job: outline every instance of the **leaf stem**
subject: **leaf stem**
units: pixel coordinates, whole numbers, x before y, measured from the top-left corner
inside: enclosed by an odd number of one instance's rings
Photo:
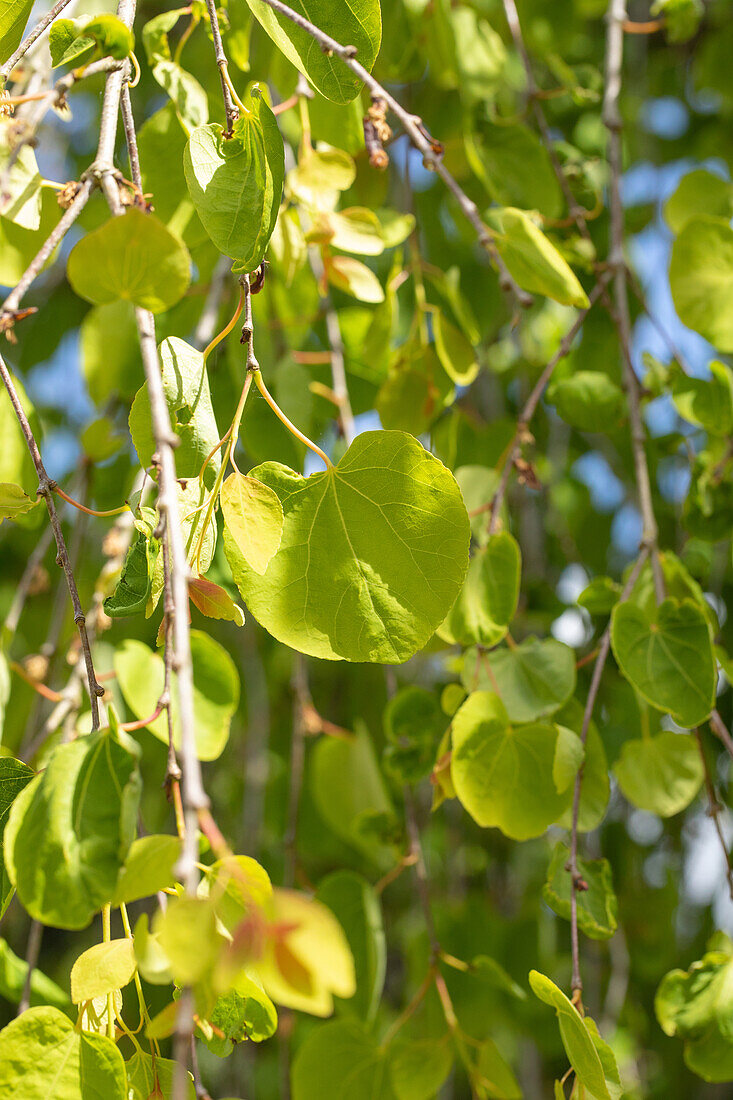
[[[280,420],[291,433],[322,459],[328,468],[333,468],[333,463],[326,453],[296,427],[279,407],[268,391],[261,374],[259,366],[254,373],[256,385],[261,394]]]
[[[203,359],[205,364],[214,348],[232,331],[242,311],[244,303],[244,289],[242,285],[240,288],[239,300],[233,316],[227,324],[210,342],[203,352]]]
[[[52,490],[68,503],[72,505],[77,509],[89,515],[102,518],[120,515],[127,511],[134,511],[127,502],[123,505],[117,508],[108,510],[95,510],[88,507],[70,496],[55,483],[53,483]]]

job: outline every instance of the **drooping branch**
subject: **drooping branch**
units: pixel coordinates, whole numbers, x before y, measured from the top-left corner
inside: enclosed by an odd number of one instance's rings
[[[92,717],[92,729],[99,729],[99,699],[104,693],[104,688],[97,682],[86,625],[86,620],[81,604],[75,579],[54,498],[53,489],[54,483],[45,470],[38,444],[20,400],[11,375],[1,355],[0,358],[0,375],[5,386],[34,465],[38,479],[37,494],[44,497],[57,548],[57,562],[64,572],[74,612],[74,621],[77,627],[84,657]]]
[[[206,0],[206,6],[209,17],[216,61],[220,77],[222,96],[224,104],[226,120],[226,133],[231,134],[233,125],[239,116],[239,110],[234,102],[231,89],[231,84],[228,74],[228,64],[223,46],[218,18],[215,0]]]
[[[497,528],[502,505],[505,497],[512,469],[516,461],[520,456],[522,447],[528,432],[528,428],[543,394],[558,363],[569,354],[573,343],[584,322],[589,311],[605,289],[606,280],[601,277],[589,296],[589,306],[580,312],[563,338],[557,351],[547,364],[532,390],[520,413],[514,435],[506,450],[497,488],[487,509],[490,515],[489,534],[493,534]]]
[[[608,266],[613,273],[615,311],[621,347],[629,414],[633,460],[643,527],[642,542],[650,550],[656,600],[659,604],[664,597],[664,583],[658,548],[658,530],[653,504],[651,486],[645,450],[645,432],[641,412],[639,387],[630,354],[631,332],[624,251],[624,217],[620,186],[622,171],[622,119],[619,106],[622,78],[624,27],[626,19],[626,0],[612,0],[607,19],[606,60],[606,81],[602,117],[608,132],[610,243]]]
[[[513,295],[522,307],[528,307],[532,301],[531,295],[518,286],[508,270],[497,250],[490,230],[482,220],[479,209],[463,190],[444,164],[442,158],[442,147],[429,136],[420,118],[407,111],[356,59],[356,50],[355,46],[341,44],[280,0],[263,0],[275,11],[283,15],[311,36],[325,53],[338,57],[366,86],[373,96],[382,99],[401,123],[411,143],[422,154],[424,166],[435,172],[454,196],[464,216],[473,227],[479,243],[489,255],[498,271],[500,284],[504,291]]]
[[[580,887],[580,878],[577,861],[580,802],[584,772],[584,764],[582,762],[575,779],[572,809],[570,856],[567,867],[571,877],[571,937],[572,971],[571,984],[574,1000],[579,998],[583,989],[580,971],[580,963],[577,906],[577,894]],[[603,673],[610,650],[611,632],[609,623],[605,630],[600,642],[584,711],[580,737],[583,747],[585,747],[596,701],[600,687]],[[651,551],[647,545],[642,545],[639,555],[629,574],[618,601],[623,602],[628,599]]]

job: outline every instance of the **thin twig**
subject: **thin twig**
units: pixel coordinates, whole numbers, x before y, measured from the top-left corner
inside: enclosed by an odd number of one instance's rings
[[[30,926],[25,959],[27,967],[22,994],[18,1007],[17,1016],[21,1015],[30,1007],[31,997],[31,987],[33,973],[37,966],[43,935],[43,926],[41,922],[33,919]]]
[[[516,283],[497,251],[491,232],[482,219],[478,207],[466,194],[443,163],[441,146],[428,135],[420,118],[408,112],[355,58],[357,50],[353,45],[342,45],[280,0],[263,0],[275,11],[283,15],[311,36],[325,53],[338,57],[367,87],[373,96],[383,99],[389,108],[399,120],[412,144],[422,155],[425,167],[435,172],[454,196],[464,216],[472,226],[480,244],[488,253],[499,273],[500,288],[514,296],[521,306],[526,307],[531,304],[533,298]]]
[[[307,707],[312,705],[308,682],[306,661],[302,654],[294,652],[293,670],[291,684],[293,693],[292,720],[292,734],[290,760],[290,776],[286,824],[283,842],[284,856],[283,882],[285,886],[293,886],[297,863],[297,831],[304,770],[306,729],[305,714]]]
[[[494,533],[498,525],[501,508],[508,486],[509,479],[513,465],[521,453],[521,448],[527,434],[528,426],[534,415],[540,400],[558,363],[570,352],[573,343],[585,320],[588,313],[605,288],[605,280],[601,278],[589,295],[589,306],[580,312],[563,338],[557,351],[547,364],[532,390],[520,413],[514,435],[506,450],[497,488],[487,509],[490,513],[489,534]]]
[[[718,737],[724,745],[732,759],[733,757],[733,739],[721,717],[717,709],[713,709],[709,719],[710,725],[713,731]]]
[[[580,884],[580,878],[577,861],[578,847],[578,829],[580,805],[584,768],[584,761],[579,768],[575,779],[572,810],[570,857],[567,868],[571,876],[571,936],[572,970],[571,987],[575,999],[579,999],[583,987],[580,972],[579,946],[577,908],[577,894]],[[605,630],[600,642],[584,711],[580,737],[583,748],[585,746],[596,700],[600,687],[603,673],[610,649],[610,622]],[[649,546],[643,545],[619,598],[619,602],[624,602],[629,596],[635,585],[650,552]]]
[[[338,318],[329,293],[327,291],[321,298],[330,350],[329,359],[333,386],[332,391],[334,400],[338,410],[338,418],[341,432],[348,447],[355,437],[355,426],[346,377],[343,341]],[[324,267],[319,250],[313,246],[309,251],[310,266],[320,288],[323,284]]]
[[[664,597],[664,582],[658,548],[658,534],[645,449],[645,434],[640,405],[639,386],[630,356],[630,322],[624,249],[624,217],[620,186],[622,171],[622,119],[619,106],[622,76],[624,33],[623,25],[626,19],[626,0],[612,0],[607,17],[606,60],[606,84],[602,117],[608,133],[610,236],[609,268],[614,272],[614,295],[629,410],[632,450],[642,523],[642,542],[650,551],[656,601],[660,604]]]
[[[142,200],[143,187],[134,119],[129,86],[126,81],[122,87],[121,98],[121,110],[132,179]]]
[[[97,682],[88,636],[85,617],[81,604],[66,544],[54,500],[53,483],[45,469],[37,442],[19,398],[11,375],[1,355],[0,357],[0,375],[5,386],[34,465],[39,482],[37,492],[45,500],[57,547],[57,562],[64,571],[74,613],[74,621],[77,627],[84,656],[92,716],[92,729],[99,729],[99,699],[104,693],[104,688]]]
[[[223,47],[215,0],[205,0],[210,22],[216,62],[219,72],[226,119],[226,134],[231,136],[233,125],[239,116],[239,110],[232,97],[228,75],[228,63]]]
[[[715,786],[709,763],[705,753],[700,731],[697,727],[694,731],[704,771],[705,783],[708,802],[708,813],[712,820],[724,855],[726,866],[726,878],[730,897],[733,901],[733,858],[727,844],[720,819],[720,815],[722,807],[716,793]]]

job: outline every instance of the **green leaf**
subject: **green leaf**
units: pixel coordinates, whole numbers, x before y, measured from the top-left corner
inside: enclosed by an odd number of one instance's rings
[[[127,1084],[129,1091],[128,1100],[160,1100],[160,1095],[165,1100],[172,1100],[174,1093],[174,1082],[176,1063],[172,1060],[155,1056],[155,1058],[140,1049],[126,1062]],[[188,1072],[185,1100],[196,1100],[193,1079]],[[161,1093],[155,1094],[156,1085]]]
[[[373,304],[379,304],[385,300],[384,291],[376,275],[362,262],[347,256],[331,255],[326,261],[326,273],[329,283],[338,289],[362,302]]]
[[[255,618],[279,640],[310,655],[333,659],[401,663],[426,643],[456,598],[467,567],[469,520],[453,476],[413,438],[400,432],[365,432],[355,440],[337,466],[306,478],[277,463],[265,463],[250,474],[274,489],[283,504],[284,522],[281,546],[262,577],[247,565],[230,533],[224,529],[224,548],[235,582]]]
[[[0,1031],[0,1062],[3,1066],[3,1085],[7,1095],[30,1100],[86,1100],[98,1097],[107,1100],[128,1100],[127,1082],[124,1061],[114,1042],[105,1036],[77,1030],[67,1016],[54,1007],[36,1007],[26,1011]]]
[[[377,764],[369,735],[362,726],[353,739],[345,740],[329,737],[319,739],[312,752],[310,772],[310,787],[318,810],[325,823],[339,836],[356,847],[375,855],[375,846],[360,835],[358,827],[360,818],[370,813],[394,814],[394,810]],[[377,859],[382,854],[377,848]]]
[[[179,986],[193,985],[210,977],[222,949],[226,942],[217,930],[214,907],[209,899],[180,896],[170,900],[166,910],[157,912],[153,922],[153,933],[157,938],[158,946],[168,960],[174,980]]]
[[[386,770],[400,783],[415,783],[430,774],[435,761],[436,749],[446,728],[446,718],[435,694],[412,684],[402,689],[389,700],[384,715],[385,735],[390,743],[385,749],[384,762]]]
[[[0,917],[4,914],[12,897],[14,888],[6,870],[3,855],[3,834],[13,803],[22,790],[27,786],[34,776],[33,770],[21,761],[10,757],[0,757]],[[6,658],[2,657],[3,663]]]
[[[671,731],[663,731],[653,736],[625,742],[613,769],[622,792],[629,801],[640,808],[664,817],[672,816],[686,808],[695,797],[704,780],[704,768],[694,736],[677,734]]]
[[[480,1044],[474,1083],[479,1100],[522,1100],[523,1093],[510,1066],[503,1057],[496,1043],[490,1039],[486,1039]]]
[[[613,888],[611,866],[606,859],[590,860],[578,858],[578,870],[586,889],[576,891],[578,926],[590,938],[600,940],[612,938],[617,928],[617,900]],[[571,920],[571,905],[572,879],[566,868],[570,853],[566,845],[560,842],[555,846],[548,870],[547,880],[542,889],[542,895],[545,902],[555,913],[567,920]]]
[[[3,173],[3,192],[0,196],[0,215],[19,226],[29,230],[37,230],[40,224],[41,208],[41,177],[33,149],[28,146],[22,146],[18,149],[14,149],[9,126],[0,126],[0,169]]]
[[[506,206],[538,211],[549,218],[559,218],[565,204],[548,152],[537,136],[524,125],[501,125],[481,122],[477,142],[469,144],[469,159],[496,203]]]
[[[583,762],[585,754],[584,747],[578,735],[571,729],[557,723],[556,727],[558,735],[553,762],[553,781],[559,794],[563,792],[574,782],[579,768]]]
[[[131,616],[144,611],[152,588],[153,571],[160,547],[159,540],[152,535],[157,521],[156,512],[146,508],[141,516],[134,521],[136,536],[126,555],[121,574],[112,595],[107,597],[103,602],[104,611],[112,618]]]
[[[277,493],[266,484],[254,478],[234,472],[222,484],[220,499],[224,523],[239,552],[249,567],[258,574],[263,575],[281,543],[283,527],[283,508]]]
[[[191,630],[191,647],[193,666],[194,716],[197,756],[204,761],[218,759],[228,740],[231,721],[238,705],[240,688],[236,666],[227,652],[220,644],[203,632]],[[126,703],[139,720],[155,713],[158,700],[163,689],[165,669],[163,659],[138,640],[125,639],[115,652],[114,665],[119,685]],[[145,727],[163,743],[168,744],[168,732],[166,714],[160,714]],[[180,749],[180,719],[175,701],[177,697],[175,673],[173,679],[173,731],[175,748]]]
[[[733,432],[733,372],[727,365],[714,360],[710,363],[711,379],[705,379],[688,376],[680,372],[675,376],[672,387],[673,400],[679,414],[691,423],[701,427],[713,435],[728,436]]]
[[[594,1043],[584,1022],[574,1006],[561,990],[547,977],[532,969],[529,974],[529,979],[532,990],[538,998],[555,1009],[558,1019],[561,1037],[569,1060],[574,1069],[579,1082],[590,1092],[594,1100],[612,1100],[607,1085],[604,1069]]]
[[[261,1042],[271,1037],[276,1032],[278,1020],[275,1006],[261,987],[251,979],[240,975],[236,980],[236,987],[218,998],[208,1018],[213,1030],[210,1036],[204,1032],[203,1039],[209,1049],[220,1058],[229,1055],[236,1044],[246,1040]],[[223,1033],[224,1039],[217,1035],[213,1028]]]
[[[56,200],[55,193],[43,187],[40,199],[41,206],[40,219],[37,228],[29,229],[5,217],[0,217],[0,285],[12,286],[18,283],[26,269],[58,222],[62,212]],[[43,270],[52,262],[56,253],[55,249],[43,265]]]
[[[462,676],[464,686],[471,691],[475,685],[482,690],[493,690],[500,696],[512,722],[527,722],[553,713],[569,699],[575,689],[576,677],[574,653],[569,647],[553,639],[540,639],[530,637],[514,648],[504,648],[481,654],[475,649],[466,654]]]
[[[527,996],[526,992],[494,958],[486,955],[478,955],[472,959],[470,966],[472,972],[481,980],[521,1001],[526,1000]]]
[[[345,1021],[333,1021],[313,1030],[299,1048],[293,1062],[291,1074],[292,1100],[312,1100],[317,1096],[319,1100],[344,1100],[344,1087],[348,1083],[348,1100],[398,1100],[391,1085],[386,1051],[380,1047],[375,1039],[354,1023]]]
[[[0,390],[0,437],[2,444],[0,451],[0,481],[3,485],[4,512],[9,516],[19,514],[19,509],[26,511],[24,497],[35,503],[38,477],[24,437],[4,384]],[[39,440],[40,428],[33,407],[21,382],[10,373],[19,399],[29,419],[35,438]]]
[[[707,719],[715,703],[716,671],[709,626],[701,608],[690,599],[678,600],[667,598],[656,610],[656,615],[653,619],[632,601],[615,606],[611,620],[611,642],[615,658],[623,674],[642,696],[657,709],[669,712],[678,724],[685,727],[697,726]]]
[[[504,638],[517,607],[521,573],[521,553],[517,542],[509,532],[503,531],[489,537],[486,546],[478,550],[471,559],[465,582],[459,596],[437,633],[446,640],[466,645],[494,646]]]
[[[362,207],[352,207],[339,212],[322,213],[317,215],[307,238],[309,242],[325,244],[344,251],[361,255],[380,255],[385,248],[380,222],[377,216],[372,210]]]
[[[190,196],[207,233],[220,252],[240,262],[246,271],[253,271],[261,261],[274,228],[281,199],[284,171],[284,150],[276,119],[255,85],[245,104],[248,110],[234,125],[233,136],[227,139],[221,126],[212,124],[195,129],[189,139],[184,155],[184,170]]]
[[[595,723],[591,721],[587,732],[582,785],[578,819],[579,832],[587,832],[597,828],[604,818],[610,795],[610,786],[608,772],[608,766],[604,745]],[[554,716],[555,722],[576,734],[579,740],[582,730],[584,709],[575,698],[571,698]],[[570,829],[572,824],[572,813],[569,807],[557,822],[564,828]]]
[[[450,323],[438,309],[433,309],[432,314],[432,324],[436,351],[441,364],[448,375],[457,385],[466,386],[472,383],[478,375],[479,367],[475,351],[472,345],[460,330]]]
[[[491,692],[479,691],[470,695],[453,718],[451,774],[457,797],[478,824],[484,827],[498,827],[510,838],[522,840],[541,835],[567,808],[572,798],[572,790],[559,794],[553,781],[553,764],[558,736],[557,730],[549,725],[536,724],[512,726],[500,698]]]
[[[0,939],[0,996],[14,1004],[19,1004],[22,998],[28,973],[28,963],[23,959],[18,958],[11,950],[5,940]],[[31,973],[30,992],[30,1006],[41,1004],[50,1005],[66,1010],[70,1004],[68,994],[42,972],[37,967]]]
[[[676,189],[664,204],[663,213],[666,221],[673,233],[678,234],[692,218],[702,215],[713,215],[728,219],[733,215],[733,188],[730,182],[704,169],[698,169],[683,176],[679,182]]]
[[[133,941],[136,961],[141,975],[148,983],[156,985],[169,985],[174,981],[171,965],[159,942],[158,936],[149,930],[147,913],[142,913],[135,924]]]
[[[137,838],[131,845],[118,879],[112,901],[114,907],[154,895],[159,891],[172,887],[175,882],[174,868],[181,853],[181,840],[176,836],[161,834]]]
[[[389,1076],[396,1100],[432,1100],[439,1092],[450,1072],[454,1061],[454,1054],[447,1036],[441,1040],[426,1039],[414,1041],[398,1040],[390,1050],[389,1065]]]
[[[106,305],[94,307],[85,315],[80,328],[82,368],[91,399],[97,405],[103,405],[111,397],[124,400],[132,397],[139,388],[143,377],[142,367],[139,361],[139,344],[134,309],[130,302],[119,300]],[[110,339],[109,333],[114,333],[114,339]]]
[[[55,748],[43,769],[15,799],[4,835],[6,869],[22,903],[31,916],[43,923],[71,929],[86,927],[99,909],[112,900],[120,868],[134,836],[140,789],[135,743],[127,737],[123,744],[108,730],[101,730]]]
[[[121,989],[132,980],[136,967],[132,938],[123,938],[96,944],[81,954],[72,966],[70,977],[72,1002],[77,1005],[89,1000],[107,995],[117,989]]]
[[[124,216],[114,217],[85,236],[71,251],[67,265],[67,274],[74,291],[81,297],[93,304],[102,305],[121,299],[157,313],[167,310],[182,298],[188,288],[190,280],[190,257],[184,245],[156,217],[131,207]]]
[[[162,341],[159,348],[163,386],[173,429],[181,440],[176,452],[176,473],[181,478],[197,478],[206,459],[219,441],[220,437],[212,404],[209,381],[203,354],[179,338],[173,337]],[[142,466],[148,468],[156,448],[153,431],[147,381],[138,392],[130,410],[129,423],[132,440]],[[221,465],[221,456],[218,450],[212,456],[204,475],[204,483],[209,488],[213,485]]]
[[[719,949],[710,950],[686,972],[678,969],[666,974],[656,993],[654,1005],[657,1018],[666,1035],[677,1035],[685,1041],[685,1061],[692,1070],[707,1081],[720,1082],[733,1080],[733,967],[730,943],[722,941]],[[711,941],[710,947],[719,947]]]
[[[320,881],[315,898],[327,906],[338,920],[345,933],[354,961],[356,977],[356,993],[348,1000],[337,1000],[337,1006],[347,1015],[355,1015],[368,1026],[374,1021],[382,993],[386,970],[386,947],[379,897],[366,879],[353,871],[336,871]]]
[[[321,51],[310,34],[260,0],[247,0],[250,9],[272,39],[289,61],[308,78],[317,90],[328,99],[341,104],[347,103],[356,97],[361,87],[361,81],[337,58]],[[379,0],[310,0],[307,4],[300,0],[293,0],[292,9],[319,28],[323,29],[338,42],[356,47],[359,63],[370,72],[378,55],[381,39],[381,17]]]
[[[608,576],[597,576],[590,583],[580,594],[577,599],[578,605],[586,609],[591,615],[606,615],[610,613],[617,602],[621,593],[621,585]]]
[[[205,90],[194,76],[172,60],[158,60],[152,66],[152,74],[160,86],[165,90],[176,109],[179,117],[188,130],[205,125],[208,120],[208,102]]]
[[[564,304],[587,308],[589,304],[587,296],[572,270],[555,247],[525,212],[512,208],[504,208],[500,215],[502,232],[495,237],[496,246],[512,276],[523,289],[546,296]]]
[[[698,215],[687,222],[672,246],[669,274],[672,297],[679,319],[686,325],[702,335],[721,351],[733,352],[733,232],[726,219],[705,215]]]
[[[22,40],[24,30],[33,7],[33,0],[0,0],[0,64],[4,64],[12,55]]]
[[[4,519],[14,519],[19,515],[26,514],[39,503],[38,499],[32,499],[17,485],[0,481],[0,522]]]
[[[559,416],[572,427],[589,432],[610,432],[619,424],[624,408],[624,396],[622,390],[604,373],[599,371],[581,370],[554,384],[548,392],[548,401],[554,405]]]

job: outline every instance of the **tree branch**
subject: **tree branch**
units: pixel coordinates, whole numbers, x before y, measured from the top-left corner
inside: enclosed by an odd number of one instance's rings
[[[578,847],[578,829],[581,793],[584,771],[584,761],[578,770],[575,780],[572,811],[570,858],[567,867],[571,877],[571,939],[572,969],[571,986],[575,1001],[580,995],[583,989],[580,971],[577,907],[577,896],[580,880],[577,861]],[[600,687],[603,673],[610,649],[610,622],[602,636],[593,670],[590,687],[584,711],[580,737],[582,745],[585,746],[596,700]],[[650,553],[650,548],[644,544],[621,592],[619,603],[627,600]]]
[[[528,426],[535,413],[540,400],[558,363],[567,355],[591,308],[604,291],[608,276],[601,277],[589,296],[589,306],[580,312],[563,338],[557,351],[547,364],[532,390],[520,413],[514,435],[506,451],[506,455],[500,475],[499,483],[488,508],[490,516],[489,534],[493,534],[497,529],[501,508],[505,497],[512,468],[516,460],[521,455],[521,448],[527,434]]]
[[[498,271],[500,285],[503,290],[513,295],[521,306],[528,307],[532,302],[532,297],[516,283],[496,249],[491,232],[482,219],[477,206],[462,189],[442,161],[442,148],[429,137],[420,117],[410,114],[356,59],[356,48],[350,45],[342,45],[280,0],[263,0],[268,6],[286,17],[311,36],[319,45],[323,52],[337,56],[366,86],[373,96],[383,99],[402,125],[413,146],[422,154],[425,167],[435,172],[454,196],[463,214],[475,231],[480,245],[486,250]]]
[[[608,132],[608,155],[610,174],[610,249],[608,264],[614,275],[614,297],[619,336],[621,342],[626,392],[628,400],[632,450],[638,494],[643,526],[642,541],[650,550],[656,600],[658,604],[664,599],[664,582],[658,550],[658,530],[653,505],[651,487],[645,451],[645,433],[641,414],[638,383],[631,359],[630,319],[627,292],[626,267],[624,256],[624,218],[620,187],[622,171],[622,120],[619,107],[623,61],[624,23],[626,19],[626,0],[612,0],[607,17],[606,62],[606,84],[602,117]]]
[[[17,393],[12,377],[1,355],[0,358],[0,373],[33,462],[39,482],[37,493],[44,498],[57,547],[57,562],[64,571],[74,613],[74,621],[77,627],[84,656],[92,716],[92,729],[99,729],[99,699],[104,693],[104,688],[97,682],[86,626],[86,620],[81,604],[66,544],[55,504],[53,492],[54,482],[49,478],[44,466],[38,445]]]
[[[223,47],[215,0],[206,0],[206,6],[209,17],[216,61],[219,72],[226,119],[226,134],[231,135],[234,122],[239,118],[239,109],[235,104],[232,96],[228,74],[228,63]]]

